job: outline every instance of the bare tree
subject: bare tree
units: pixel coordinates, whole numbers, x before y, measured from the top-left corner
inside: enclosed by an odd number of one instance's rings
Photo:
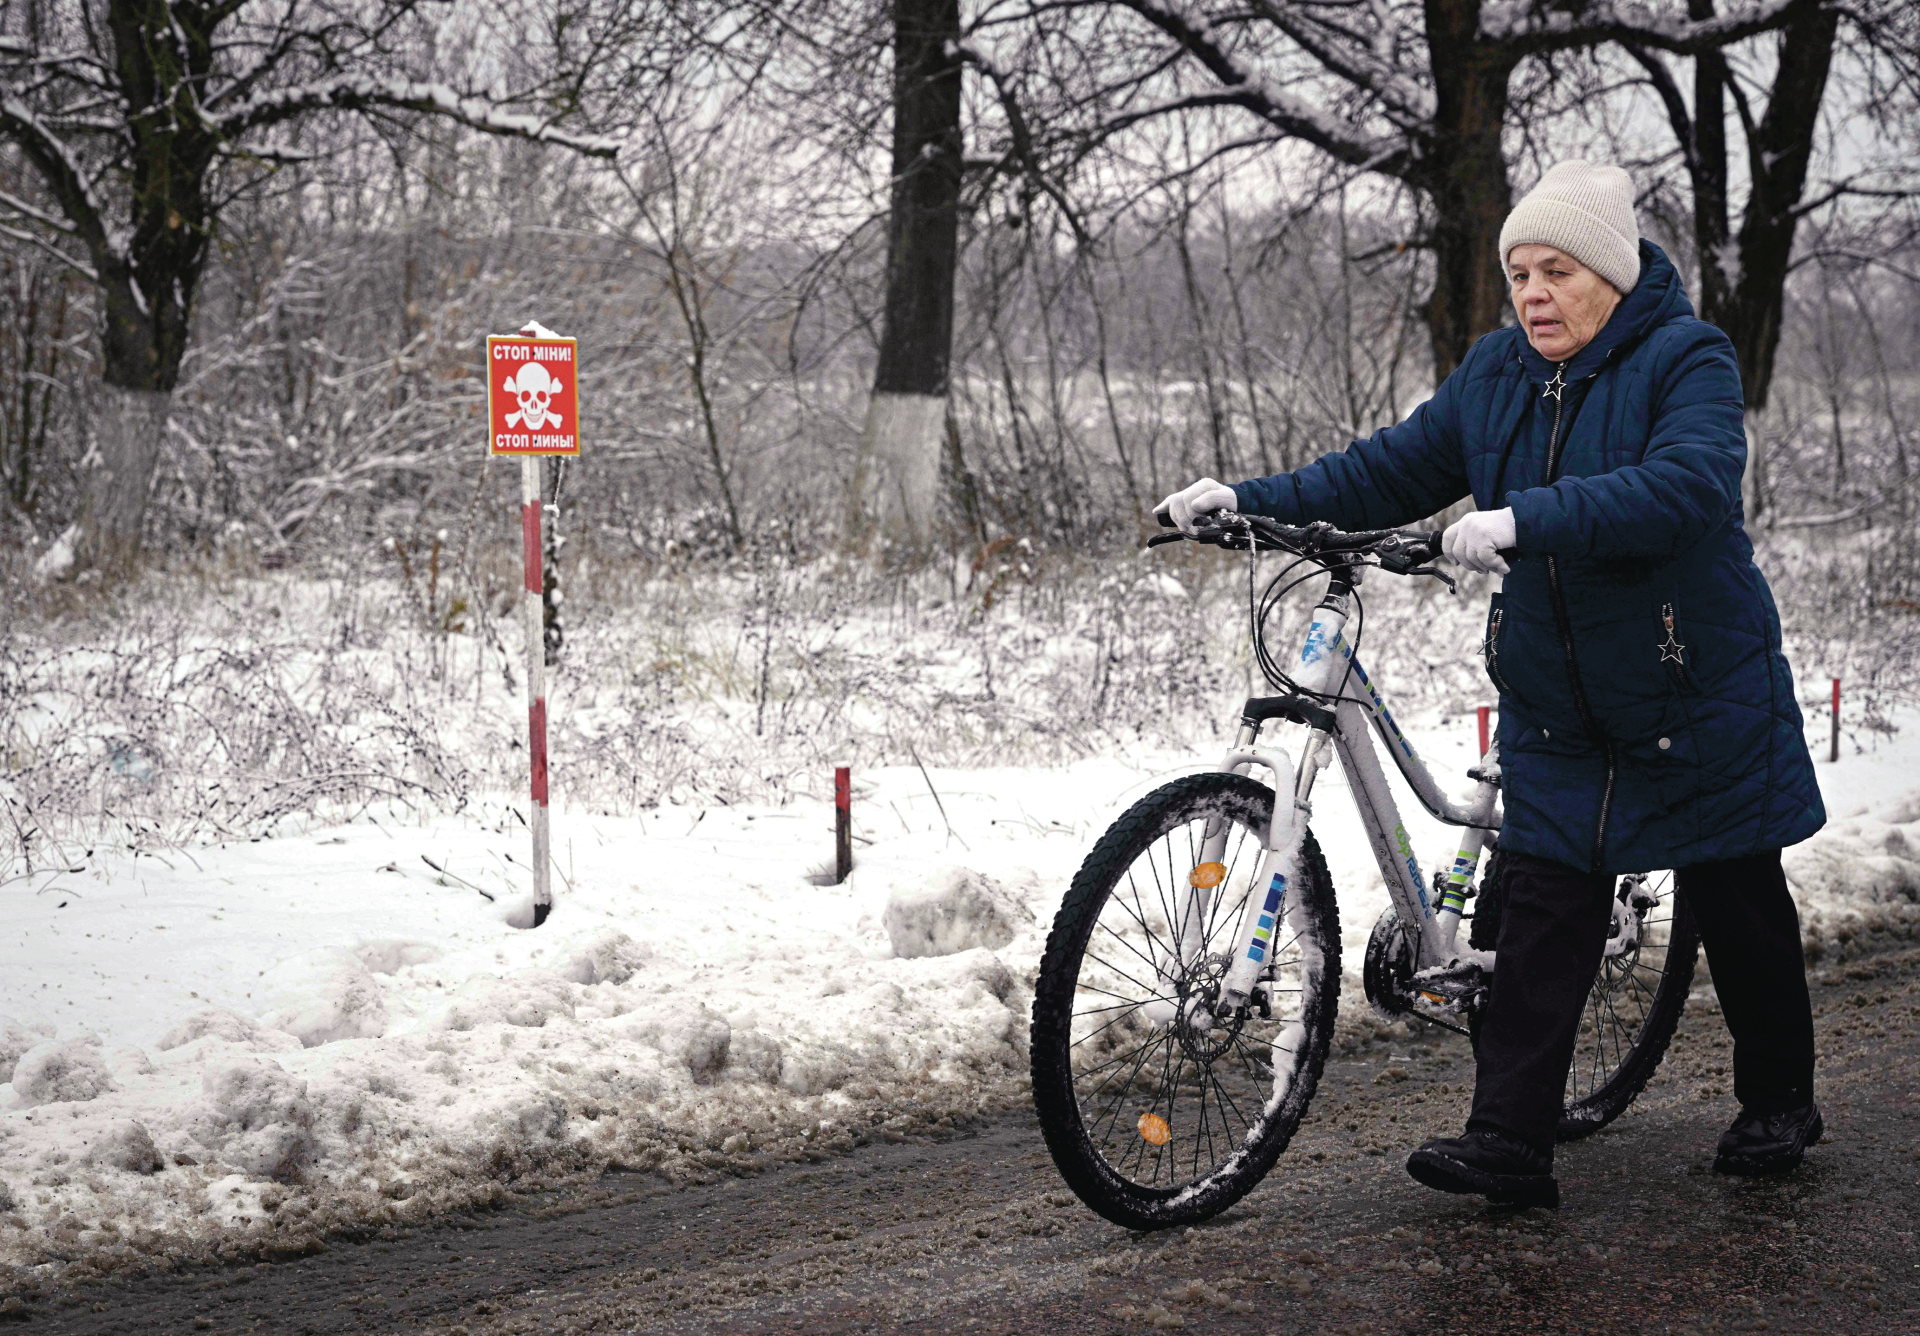
[[[894,0],[892,169],[887,234],[887,274],[882,331],[872,391],[852,485],[855,527],[877,523],[912,542],[925,539],[934,518],[940,459],[948,434],[948,396],[963,160],[961,30],[959,0]]]
[[[1632,43],[1625,49],[1645,68],[1670,120],[1692,188],[1694,242],[1699,268],[1698,299],[1702,317],[1722,327],[1733,339],[1742,369],[1744,394],[1749,407],[1764,407],[1780,332],[1781,309],[1794,233],[1804,211],[1803,197],[1838,27],[1837,11],[1813,10],[1795,17],[1780,33],[1773,85],[1759,118],[1722,51],[1706,51],[1695,56],[1692,110],[1662,56]],[[1726,120],[1730,95],[1739,112],[1745,136],[1749,192],[1737,239],[1732,230],[1732,202]],[[1711,18],[1714,0],[1689,0],[1691,14]]]
[[[1829,0],[1743,0],[1721,15],[1695,16],[1679,4],[1627,5],[1595,0],[1545,6],[1496,0],[1426,0],[1424,4],[1322,0],[1006,0],[985,6],[973,25],[972,40],[1002,46],[1001,65],[1050,72],[1043,98],[1039,79],[1026,84],[1028,123],[1050,127],[1040,151],[1064,174],[1135,126],[1170,116],[1211,117],[1228,109],[1245,119],[1215,119],[1211,152],[1223,157],[1290,140],[1309,146],[1353,174],[1382,174],[1409,189],[1417,203],[1417,226],[1405,243],[1432,251],[1433,287],[1424,307],[1437,377],[1456,366],[1474,337],[1499,325],[1505,310],[1504,284],[1491,259],[1512,196],[1502,138],[1518,118],[1544,108],[1515,103],[1510,85],[1521,66],[1617,43],[1682,55],[1713,52],[1837,7]]]
[[[419,0],[373,0],[316,10],[255,0],[37,0],[6,9],[0,28],[0,136],[37,175],[49,205],[12,193],[0,199],[0,223],[9,235],[45,247],[99,288],[102,312],[103,385],[79,519],[42,563],[49,573],[126,566],[137,555],[149,487],[188,340],[193,304],[224,207],[278,167],[301,160],[300,133],[314,119],[342,112],[385,120],[425,117],[449,120],[492,134],[558,144],[582,153],[612,157],[619,141],[562,128],[575,116],[615,43],[636,32],[642,16],[623,0],[604,10],[564,7],[543,17],[503,10],[501,33],[467,33],[478,53],[509,62],[526,77],[505,93],[472,76],[453,84],[433,77],[427,57],[441,12]],[[517,29],[518,50],[497,38]]]

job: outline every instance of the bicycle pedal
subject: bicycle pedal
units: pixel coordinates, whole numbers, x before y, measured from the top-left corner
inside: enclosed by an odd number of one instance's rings
[[[1436,966],[1417,972],[1410,981],[1412,990],[1437,1003],[1460,1001],[1484,989],[1488,981],[1488,974],[1479,962],[1468,959],[1456,959],[1443,966]]]

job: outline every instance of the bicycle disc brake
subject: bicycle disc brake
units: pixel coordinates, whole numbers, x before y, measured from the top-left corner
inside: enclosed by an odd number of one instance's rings
[[[1604,949],[1604,958],[1611,959],[1633,954],[1639,946],[1647,913],[1660,902],[1657,893],[1649,888],[1647,874],[1624,875],[1619,882],[1613,906],[1608,940]]]

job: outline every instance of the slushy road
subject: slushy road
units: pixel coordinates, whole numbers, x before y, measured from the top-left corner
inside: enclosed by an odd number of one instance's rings
[[[1902,942],[1814,972],[1826,1138],[1795,1176],[1738,1181],[1710,1173],[1713,1142],[1732,1114],[1729,1042],[1708,993],[1694,1000],[1653,1086],[1610,1130],[1560,1150],[1563,1210],[1513,1212],[1424,1190],[1403,1174],[1404,1154],[1426,1136],[1457,1131],[1467,1104],[1472,1065],[1464,1039],[1393,1039],[1331,1062],[1303,1130],[1266,1183],[1236,1209],[1197,1229],[1142,1237],[1101,1222],[1060,1187],[1030,1113],[1017,1109],[941,1143],[870,1145],[840,1157],[679,1191],[640,1177],[614,1175],[564,1201],[536,1201],[385,1242],[342,1244],[300,1261],[195,1271],[123,1288],[105,1285],[30,1304],[18,1329],[39,1336],[121,1333],[346,1334],[971,1332],[1106,1336],[1188,1328],[1218,1333],[1641,1332],[1920,1332],[1920,951]]]

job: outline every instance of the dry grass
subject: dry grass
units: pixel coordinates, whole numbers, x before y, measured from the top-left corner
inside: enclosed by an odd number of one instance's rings
[[[584,543],[566,562],[567,649],[551,684],[555,781],[574,803],[622,814],[668,801],[777,803],[821,789],[831,764],[1042,765],[1135,744],[1200,752],[1216,746],[1239,698],[1255,689],[1245,633],[1245,559],[1210,551],[1041,552],[1011,541],[984,552],[890,572],[874,562],[769,545],[749,561],[647,557]],[[259,571],[234,555],[155,569],[123,589],[32,587],[16,562],[5,572],[10,629],[0,652],[0,865],[6,876],[81,862],[103,847],[154,853],[349,819],[368,810],[457,810],[479,793],[517,794],[525,778],[520,631],[505,554],[436,564],[380,547],[323,570]],[[1893,706],[1917,698],[1920,622],[1893,534],[1824,542],[1777,540],[1763,551],[1807,699],[1836,671],[1848,680],[1848,728],[1856,733],[1890,730]],[[1477,654],[1485,592],[1474,578],[1453,598],[1435,582],[1375,577],[1366,587],[1365,658],[1400,708],[1459,715],[1490,699]],[[1313,596],[1303,589],[1273,629],[1276,644],[1296,636]]]

